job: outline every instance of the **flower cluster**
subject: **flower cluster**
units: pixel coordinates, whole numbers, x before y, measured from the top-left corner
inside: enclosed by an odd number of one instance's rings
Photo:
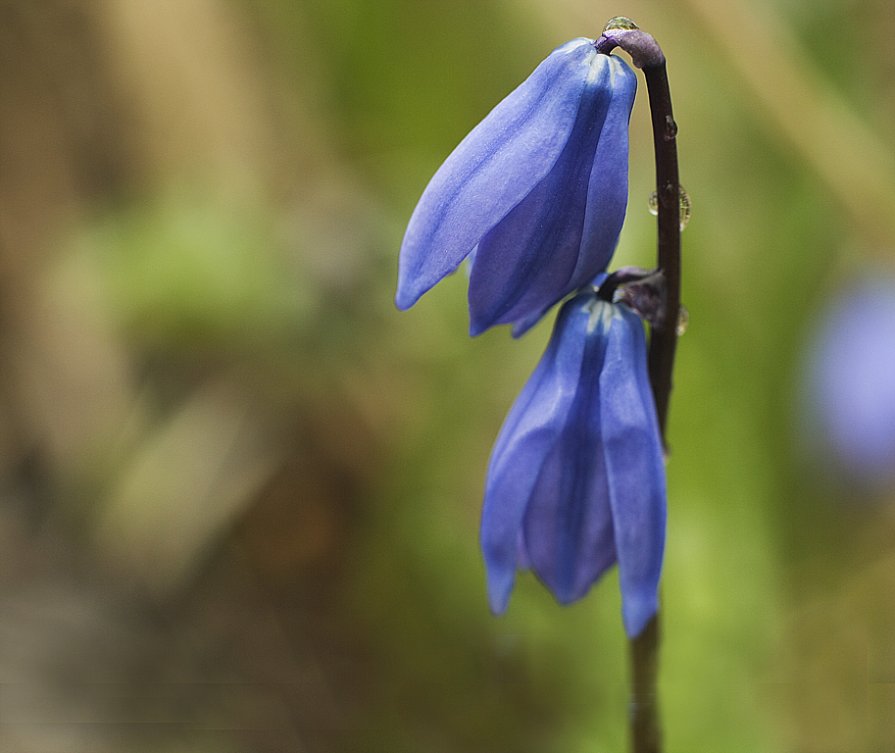
[[[545,354],[508,415],[493,450],[487,477],[481,534],[492,611],[501,612],[506,608],[518,569],[531,569],[562,604],[577,600],[616,562],[619,566],[625,628],[630,636],[638,635],[656,612],[665,530],[665,480],[662,444],[647,373],[644,325],[628,307],[601,299],[593,285],[611,260],[624,219],[627,200],[628,124],[636,88],[636,75],[620,58],[599,52],[591,39],[575,39],[556,49],[460,143],[431,179],[410,220],[401,249],[396,304],[404,310],[467,259],[470,265],[468,301],[472,336],[498,324],[510,324],[518,337],[568,294],[579,292],[562,306]]]

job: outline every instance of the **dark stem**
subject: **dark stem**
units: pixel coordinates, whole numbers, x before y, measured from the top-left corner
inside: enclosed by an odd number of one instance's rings
[[[674,121],[664,55],[652,36],[636,29],[607,29],[596,44],[596,50],[607,54],[617,46],[629,53],[635,65],[643,69],[647,85],[653,131],[658,205],[658,270],[665,278],[665,312],[661,323],[651,327],[648,361],[648,370],[663,444],[667,444],[665,439],[680,308],[680,191],[676,142],[677,127]],[[658,612],[640,635],[630,641],[630,658],[632,670],[632,697],[630,711],[631,744],[633,753],[661,753],[662,747],[657,692],[659,637],[659,617]]]
[[[629,653],[632,675],[631,679],[632,685],[629,713],[632,752],[637,753],[659,753],[662,749],[657,689],[658,671],[659,615],[656,614],[640,635],[629,641]]]
[[[648,363],[650,380],[655,401],[661,436],[665,443],[668,408],[672,386],[672,377],[677,341],[677,329],[680,312],[681,252],[680,223],[680,189],[676,143],[677,127],[674,120],[664,58],[660,65],[643,67],[647,84],[653,130],[658,204],[658,267],[665,277],[665,313],[663,326],[651,329]]]

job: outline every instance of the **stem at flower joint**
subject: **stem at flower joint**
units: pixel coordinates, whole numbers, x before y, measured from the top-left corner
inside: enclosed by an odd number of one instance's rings
[[[628,19],[620,17],[610,20],[595,45],[598,51],[607,54],[618,46],[630,55],[635,66],[643,70],[648,90],[654,141],[658,210],[658,271],[664,279],[664,316],[650,327],[648,367],[662,441],[666,444],[666,429],[680,312],[681,249],[680,234],[680,190],[676,144],[677,126],[674,120],[664,54],[652,36],[641,30]],[[631,639],[629,649],[632,672],[632,687],[630,713],[631,742],[633,753],[658,753],[662,750],[657,693],[659,633],[658,612],[639,636]]]

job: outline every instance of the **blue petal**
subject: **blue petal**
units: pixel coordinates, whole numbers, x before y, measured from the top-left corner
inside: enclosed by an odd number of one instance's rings
[[[543,462],[538,480],[530,497],[524,524],[526,548],[532,569],[550,589],[560,603],[568,603],[583,597],[593,584],[616,560],[606,464],[602,446],[599,377],[605,355],[607,341],[605,327],[611,316],[612,306],[590,295],[587,309],[575,318],[573,331],[567,334],[585,341],[585,349],[578,378],[566,387],[576,393],[566,419],[559,425],[555,443]]]
[[[514,321],[512,329],[512,336],[517,339],[538,323],[543,316],[552,306],[538,310],[524,318],[518,319]],[[580,286],[583,293],[595,291],[599,288],[609,275],[605,271],[601,271],[592,279],[586,281],[584,285]]]
[[[487,478],[481,530],[481,541],[487,572],[490,605],[495,614],[504,612],[514,583],[517,566],[527,567],[529,562],[520,562],[519,539],[531,492],[537,483],[543,461],[554,444],[571,407],[584,353],[584,341],[580,338],[560,336],[566,331],[566,321],[578,313],[570,303],[561,311],[547,350],[507,416],[492,452]]]
[[[596,53],[591,40],[577,39],[558,48],[515,90],[495,108],[458,146],[436,173],[425,190],[410,220],[401,249],[396,303],[400,309],[410,308],[420,296],[457,267],[488,231],[528,194],[548,174],[562,152],[575,123],[582,91],[587,87],[587,72]]]
[[[615,560],[607,475],[600,446],[600,406],[597,389],[606,343],[604,329],[613,307],[589,293],[577,297],[562,307],[548,349],[511,410],[495,444],[489,468],[482,522],[482,545],[488,574],[489,594],[492,610],[499,613],[506,608],[517,569],[530,567],[563,604],[580,598]]]
[[[658,590],[664,547],[666,515],[666,498],[664,460],[653,398],[648,379],[645,338],[642,324],[638,317],[623,306],[615,306],[600,383],[601,420],[623,604],[623,618],[627,634],[632,637],[639,635],[658,608]]]
[[[636,76],[619,58],[593,53],[586,88],[582,93],[576,119],[564,150],[549,173],[479,242],[469,288],[471,334],[475,335],[495,324],[517,322],[516,336],[529,327],[545,310],[604,270],[613,254],[623,222],[627,199],[628,123],[636,87]]]
[[[665,526],[665,478],[662,448],[651,390],[647,378],[645,337],[640,319],[625,307],[606,303],[591,292],[577,296],[562,307],[547,351],[510,412],[496,442],[489,468],[482,523],[482,544],[488,574],[489,598],[494,612],[504,611],[513,587],[516,569],[531,568],[562,604],[581,598],[614,561],[619,563],[625,628],[630,636],[638,636],[657,609]]]
[[[588,188],[587,208],[584,224],[579,262],[572,275],[573,289],[587,283],[606,269],[615,250],[625,217],[628,194],[628,146],[629,124],[637,83],[636,74],[621,60],[611,56],[610,87],[613,94],[594,157]]]

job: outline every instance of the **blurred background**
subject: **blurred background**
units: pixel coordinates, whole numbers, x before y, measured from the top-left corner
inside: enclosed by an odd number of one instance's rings
[[[661,700],[669,753],[895,751],[895,495],[890,484],[866,489],[817,449],[803,419],[806,349],[824,309],[855,270],[891,266],[895,253],[895,8],[889,0],[608,2],[594,0],[0,0],[0,749],[13,752],[608,753],[626,748],[627,664],[614,574],[573,607],[560,608],[532,577],[521,577],[506,617],[489,615],[477,538],[482,490],[490,443],[549,337],[550,317],[518,342],[504,328],[468,339],[463,274],[442,283],[405,314],[392,307],[398,251],[405,223],[430,175],[463,135],[556,46],[575,36],[597,37],[608,17],[624,13],[656,36],[668,55],[683,178],[694,213],[684,236],[684,296],[691,324],[681,343],[670,419],[669,528],[664,586]],[[615,264],[652,264],[656,231],[647,207],[654,165],[643,87],[632,118],[630,208]]]

